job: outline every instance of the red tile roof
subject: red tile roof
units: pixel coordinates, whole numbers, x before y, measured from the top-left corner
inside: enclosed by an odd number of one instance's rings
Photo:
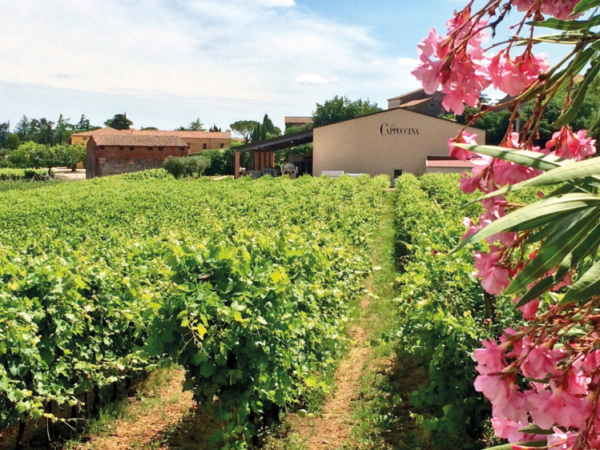
[[[407,108],[413,106],[415,106],[422,103],[427,102],[434,99],[432,97],[428,97],[428,98],[416,100],[413,100],[402,104],[398,106],[401,108]]]
[[[93,141],[99,146],[129,146],[152,147],[189,147],[189,145],[180,138],[176,136],[146,136],[142,135],[112,134],[101,134],[92,136]]]
[[[231,139],[231,132],[213,132],[191,131],[172,131],[150,130],[119,130],[108,127],[106,128],[91,131],[71,134],[74,136],[78,137],[87,136],[114,135],[130,135],[153,136],[176,136],[182,139],[198,139],[202,138],[207,139]]]
[[[313,121],[312,117],[296,116],[286,116],[285,119],[285,123],[288,124],[297,124],[295,123],[309,124],[313,123]]]
[[[428,156],[426,163],[426,167],[450,168],[472,168],[475,166],[471,160],[464,161],[456,159],[446,158],[448,159],[431,159]]]

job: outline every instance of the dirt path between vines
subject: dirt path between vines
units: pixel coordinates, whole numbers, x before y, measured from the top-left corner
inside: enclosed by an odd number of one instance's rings
[[[365,329],[359,326],[353,325],[350,329],[350,336],[352,343],[349,353],[341,362],[335,374],[335,384],[336,388],[334,396],[328,399],[322,407],[322,417],[300,417],[294,414],[289,415],[287,419],[290,425],[303,440],[304,447],[309,450],[336,449],[343,447],[347,442],[353,423],[353,404],[358,398],[360,391],[360,378],[364,364],[368,361],[369,349],[369,334]],[[361,303],[361,319],[370,305],[369,297],[364,297]],[[367,281],[367,286],[370,286],[370,281]]]

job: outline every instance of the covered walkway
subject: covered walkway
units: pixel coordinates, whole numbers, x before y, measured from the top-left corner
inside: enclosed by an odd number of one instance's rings
[[[235,148],[234,171],[234,177],[237,179],[240,175],[240,153],[246,152],[250,152],[254,153],[253,164],[252,170],[257,171],[261,171],[267,168],[274,168],[275,164],[275,152],[279,150],[283,150],[300,145],[308,144],[313,142],[313,130],[312,129],[281,136],[264,141],[252,144],[253,143]]]

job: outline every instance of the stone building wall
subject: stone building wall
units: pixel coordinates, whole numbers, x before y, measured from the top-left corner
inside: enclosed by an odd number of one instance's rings
[[[170,156],[181,157],[187,157],[189,154],[189,147],[170,147],[108,146],[102,147],[93,145],[93,140],[89,142],[87,150],[86,178],[90,178],[127,173],[153,169],[161,168],[165,159]]]

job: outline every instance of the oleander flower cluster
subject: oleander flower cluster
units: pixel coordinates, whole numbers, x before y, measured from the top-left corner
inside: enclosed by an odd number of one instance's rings
[[[527,325],[517,329],[507,329],[498,340],[483,341],[484,348],[475,351],[478,374],[474,388],[491,401],[493,414],[492,423],[496,435],[512,443],[515,450],[530,449],[524,442],[539,441],[548,449],[576,450],[600,448],[600,293],[585,305],[549,303],[548,297],[532,299],[515,298]],[[572,106],[573,96],[577,95],[574,78],[583,65],[567,76],[551,67],[546,55],[533,53],[533,37],[523,38],[518,36],[523,29],[547,17],[571,21],[581,15],[572,13],[580,0],[489,0],[485,7],[472,15],[471,3],[447,22],[445,35],[432,28],[418,48],[420,64],[413,72],[428,95],[441,89],[445,109],[461,115],[467,106],[477,107],[483,90],[493,87],[511,98],[504,105],[511,113],[509,129],[500,146],[510,150],[526,150],[568,160],[581,161],[596,155],[596,141],[584,130],[575,131],[563,120],[546,145],[536,147],[537,127],[545,106],[556,93],[560,82],[569,87],[563,112]],[[464,149],[456,144],[477,145],[477,136],[464,130],[458,136],[448,141],[449,155],[461,160],[470,160],[473,165],[472,173],[463,175],[459,186],[464,193],[483,193],[488,197],[482,200],[484,210],[478,219],[465,218],[466,238],[522,206],[511,203],[505,195],[488,195],[505,186],[512,186],[540,175],[539,170]],[[474,251],[474,276],[480,279],[483,289],[490,295],[501,295],[538,254],[537,245],[528,241],[531,230],[515,232],[503,231],[487,237],[488,251]],[[500,22],[514,9],[524,13],[521,21],[512,27],[516,34],[501,45],[484,46]],[[558,265],[529,285],[529,289],[552,276],[551,290],[557,292],[573,283],[574,270],[558,272]],[[519,134],[513,131],[513,124],[519,116],[519,104],[536,98],[534,112]],[[486,112],[484,107],[477,117],[466,117],[471,122]],[[582,55],[576,46],[572,54]]]
[[[440,89],[445,95],[443,102],[445,109],[460,115],[464,113],[465,104],[476,108],[482,91],[491,86],[513,97],[525,91],[535,84],[544,82],[543,76],[551,68],[546,54],[533,54],[531,45],[526,46],[522,53],[511,57],[511,51],[516,53],[515,47],[508,46],[494,54],[485,50],[482,45],[489,39],[489,21],[479,16],[472,16],[469,7],[454,15],[446,24],[446,35],[440,35],[434,28],[430,28],[430,33],[418,46],[420,65],[411,73],[422,83],[426,93],[431,94]],[[521,0],[512,4],[520,11],[527,11],[530,16],[536,12],[560,18],[569,17],[578,0]],[[497,6],[487,11],[490,19],[496,14]]]
[[[547,439],[549,449],[600,448],[600,420],[598,398],[600,375],[600,352],[597,348],[599,339],[596,333],[562,341],[564,329],[573,324],[573,314],[563,309],[558,308],[547,313],[545,323],[555,323],[543,329],[535,324],[518,330],[510,329],[506,330],[499,343],[492,340],[483,342],[484,348],[475,351],[478,375],[474,387],[491,401],[493,410],[492,425],[497,435],[512,442],[523,442]],[[580,310],[578,321],[583,322],[592,318],[590,305]],[[550,430],[550,434],[536,434],[535,429],[523,430],[534,425],[542,430]],[[515,445],[514,449],[524,448]]]

